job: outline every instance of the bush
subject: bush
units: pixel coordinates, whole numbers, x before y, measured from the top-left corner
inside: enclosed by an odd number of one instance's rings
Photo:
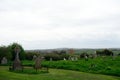
[[[33,56],[35,55],[38,56],[38,54],[34,52],[26,52],[25,55],[25,59],[28,60],[33,60]]]
[[[85,58],[85,56],[89,57],[89,55],[88,54],[84,52],[85,53],[80,54],[80,58]]]
[[[64,58],[68,59],[69,57],[69,55],[67,54],[62,54],[52,53],[48,53],[44,56],[46,60],[50,60],[51,57],[53,61],[54,59],[55,61],[58,60],[63,60]]]
[[[1,46],[0,49],[0,62],[4,56],[5,57],[9,60],[11,60],[12,56],[12,55],[9,50],[6,46]]]
[[[15,51],[15,47],[18,46],[19,46],[21,50],[19,55],[21,60],[24,60],[25,58],[25,52],[23,48],[20,44],[16,43],[14,43],[8,46],[8,48],[9,50],[12,55],[12,60],[14,60],[16,54]]]
[[[104,51],[96,51],[96,54],[99,56],[113,56],[113,52],[107,49],[102,50]]]
[[[60,60],[60,58],[58,54],[54,53],[48,53],[44,56],[46,60],[50,60],[51,57],[52,59],[53,60]]]

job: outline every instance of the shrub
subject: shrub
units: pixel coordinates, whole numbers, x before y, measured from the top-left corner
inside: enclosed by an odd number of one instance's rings
[[[85,53],[80,54],[80,58],[85,58],[85,56],[89,57],[89,55],[88,54],[84,52]]]
[[[15,47],[18,46],[19,46],[21,50],[19,55],[21,60],[24,60],[25,58],[25,52],[23,48],[20,44],[16,43],[14,43],[8,46],[8,48],[9,50],[12,55],[12,60],[14,60],[16,54],[15,51]]]
[[[38,54],[34,52],[26,52],[25,55],[25,59],[28,60],[32,60],[34,55],[38,56]]]

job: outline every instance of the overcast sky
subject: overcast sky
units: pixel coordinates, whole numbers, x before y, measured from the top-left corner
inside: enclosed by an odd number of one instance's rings
[[[0,0],[0,45],[8,45],[11,43],[16,42],[20,44],[26,49],[35,49],[64,48],[116,48],[120,48],[120,0]]]

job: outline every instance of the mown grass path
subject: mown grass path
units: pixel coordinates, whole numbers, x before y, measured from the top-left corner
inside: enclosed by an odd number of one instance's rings
[[[8,66],[0,66],[0,80],[120,80],[120,77],[110,76],[106,75],[94,74],[81,72],[68,70],[54,69],[49,69],[49,73],[37,74],[25,74],[10,72],[8,70]]]

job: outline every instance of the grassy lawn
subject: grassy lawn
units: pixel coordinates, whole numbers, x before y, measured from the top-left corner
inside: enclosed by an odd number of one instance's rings
[[[120,67],[119,63],[113,62],[108,63],[102,62],[97,62],[95,63],[91,61],[75,61],[77,62],[71,61],[54,61],[50,62],[44,62],[44,64],[42,65],[47,66],[52,68],[63,69],[72,70],[86,72],[92,73],[105,74],[109,75],[120,76]],[[92,64],[96,65],[93,67],[91,67]]]
[[[90,59],[87,61],[84,60],[86,59],[81,59],[77,61],[69,61],[71,60],[63,61],[65,60],[57,61],[44,61],[42,62],[42,66],[52,68],[60,69],[71,70],[83,72],[92,73],[103,74],[115,76],[120,76],[120,56],[118,57],[116,57],[115,60],[112,60],[112,57],[108,57],[104,58],[100,57],[94,59]],[[28,66],[32,66],[34,65],[34,61],[23,61],[23,65]],[[93,65],[95,66],[90,66]]]
[[[81,72],[68,70],[54,69],[49,69],[49,73],[37,74],[26,74],[11,72],[8,71],[8,66],[0,66],[0,80],[120,80],[120,77],[110,76],[97,74],[93,74]]]

